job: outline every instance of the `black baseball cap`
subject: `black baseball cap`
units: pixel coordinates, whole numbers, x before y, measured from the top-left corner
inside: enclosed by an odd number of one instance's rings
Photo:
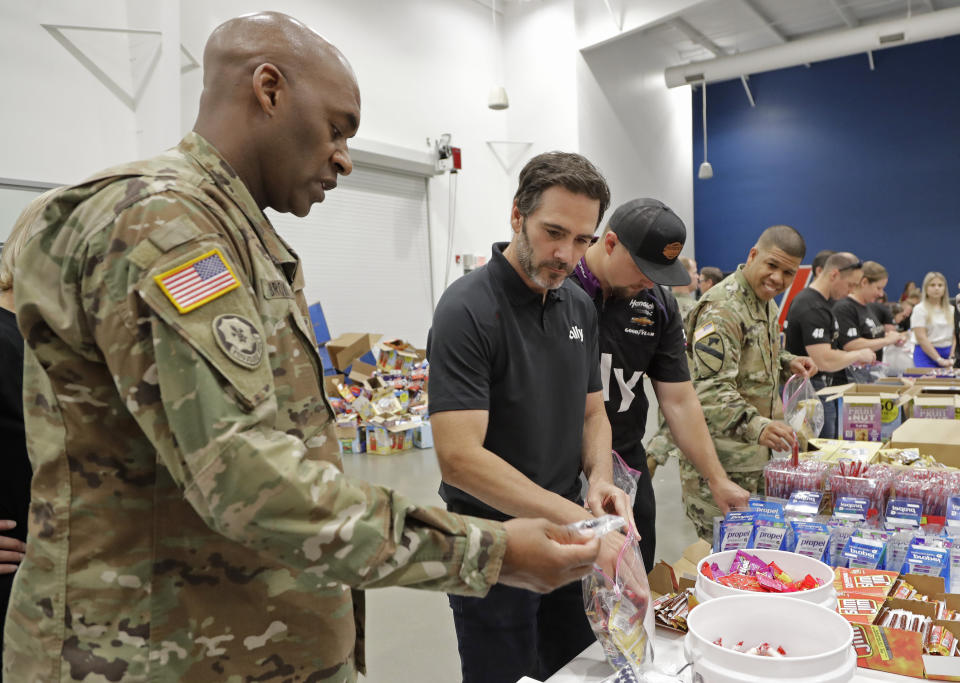
[[[686,237],[686,229],[681,219],[668,207],[658,200],[650,198],[639,198],[627,202],[616,209],[609,220],[608,226],[631,255],[638,268],[653,282],[663,285],[688,285],[691,281],[690,275],[678,259]]]

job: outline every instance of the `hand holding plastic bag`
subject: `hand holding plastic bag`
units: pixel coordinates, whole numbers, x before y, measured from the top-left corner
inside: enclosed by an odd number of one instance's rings
[[[582,579],[582,585],[586,614],[608,661],[617,672],[627,666],[638,673],[652,666],[653,654],[651,638],[653,627],[650,610],[650,591],[636,536],[631,529],[624,538],[612,567],[612,575],[599,566],[595,566],[592,572]],[[615,522],[605,523],[604,531],[613,531],[611,524],[623,524],[623,519],[614,517]],[[593,523],[600,530],[600,520],[607,520],[608,516],[597,520],[588,520],[587,524]]]
[[[784,416],[785,422],[805,441],[819,436],[824,424],[824,408],[809,379],[795,373],[785,384],[782,393]]]

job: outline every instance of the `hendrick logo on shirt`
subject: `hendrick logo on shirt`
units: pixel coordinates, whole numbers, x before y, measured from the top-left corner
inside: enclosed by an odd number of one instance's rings
[[[646,311],[652,312],[654,308],[654,304],[650,301],[634,299],[629,300],[629,306],[632,308],[640,308]]]
[[[584,339],[584,335],[583,330],[576,325],[573,325],[569,332],[569,339],[573,340],[577,340],[583,343]]]

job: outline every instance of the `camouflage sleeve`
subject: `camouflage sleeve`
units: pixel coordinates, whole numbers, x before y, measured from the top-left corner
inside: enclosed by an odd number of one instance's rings
[[[782,387],[793,374],[790,368],[790,362],[799,357],[783,348],[781,349],[779,354],[780,374],[780,386]]]
[[[695,320],[689,321],[691,370],[695,387],[703,409],[706,421],[714,438],[721,436],[733,437],[747,443],[756,444],[762,431],[770,421],[743,397],[738,389],[744,335],[737,316],[719,304],[709,303],[700,308]]]
[[[190,504],[210,528],[250,549],[303,572],[320,586],[336,582],[359,588],[401,585],[459,593],[482,594],[498,579],[507,537],[501,524],[418,506],[393,491],[345,476],[335,465],[311,456],[332,434],[326,410],[303,418],[301,428],[282,431],[274,427],[281,405],[273,376],[288,372],[317,372],[313,365],[287,357],[281,367],[271,367],[273,336],[298,333],[291,317],[272,322],[261,317],[247,272],[252,269],[250,253],[229,238],[232,233],[219,224],[230,219],[210,207],[175,197],[156,196],[123,212],[111,226],[93,235],[80,261],[83,309],[97,346],[88,353],[101,354],[128,409]],[[180,313],[154,278],[218,248],[241,285],[185,315]],[[228,362],[212,331],[212,321],[223,315],[240,316],[265,339],[264,360],[257,365]]]

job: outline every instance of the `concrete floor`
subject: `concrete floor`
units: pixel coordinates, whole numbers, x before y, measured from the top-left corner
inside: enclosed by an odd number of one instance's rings
[[[367,645],[368,675],[364,680],[374,683],[452,683],[460,680],[459,657],[450,609],[445,594],[402,588],[389,588],[367,592]],[[442,505],[436,490],[441,480],[434,450],[414,450],[388,456],[349,454],[344,457],[344,469],[350,475],[393,488],[420,504]],[[697,539],[692,526],[686,519],[680,499],[679,477],[676,459],[654,474],[654,486],[657,499],[658,538],[657,557],[671,562],[679,558],[683,549]],[[653,406],[651,418],[657,413]]]

